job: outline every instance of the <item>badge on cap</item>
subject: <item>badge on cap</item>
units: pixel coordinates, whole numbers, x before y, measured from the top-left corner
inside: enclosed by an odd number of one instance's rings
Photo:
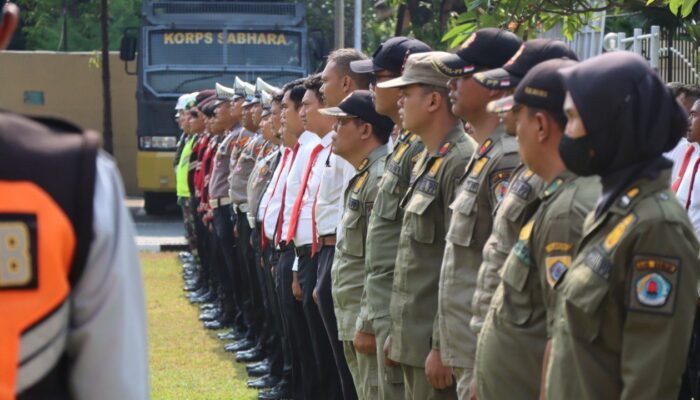
[[[545,263],[547,272],[546,276],[548,284],[553,288],[559,280],[568,269],[571,263],[571,256],[556,256],[554,257],[545,257]]]
[[[653,307],[661,307],[665,305],[667,301],[672,288],[671,283],[658,273],[653,272],[645,275],[636,282],[636,286],[637,300],[643,305]]]

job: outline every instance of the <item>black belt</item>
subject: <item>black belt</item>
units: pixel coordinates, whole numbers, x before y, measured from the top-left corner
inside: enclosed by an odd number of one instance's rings
[[[301,245],[303,246],[295,247],[295,249],[294,247],[296,256],[300,258],[303,257],[311,256],[312,246],[313,245]]]
[[[292,243],[289,244],[288,245],[286,241],[280,241],[278,245],[281,253],[290,249],[294,249],[294,247]]]

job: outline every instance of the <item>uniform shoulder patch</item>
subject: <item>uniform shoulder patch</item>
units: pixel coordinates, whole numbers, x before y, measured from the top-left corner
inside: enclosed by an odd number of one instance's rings
[[[625,235],[630,229],[638,220],[637,216],[633,212],[624,217],[606,237],[603,243],[603,248],[609,255],[619,243]]]
[[[635,187],[634,187],[629,190],[620,198],[619,202],[619,206],[623,208],[627,208],[631,204],[633,199],[638,196],[639,192],[640,192],[639,188]]]
[[[398,147],[394,152],[392,159],[397,162],[399,162],[407,150],[410,146],[410,144],[406,142],[401,142]]]
[[[561,278],[568,269],[571,264],[571,256],[565,255],[560,256],[545,257],[546,277],[547,281],[549,285],[553,288]]]
[[[534,220],[531,220],[522,227],[519,234],[519,240],[524,241],[529,240],[530,237],[533,229],[534,224]]]
[[[370,171],[366,171],[360,175],[355,182],[353,188],[353,193],[359,193],[360,191],[364,186],[366,182],[369,172]]]
[[[492,147],[493,143],[494,142],[490,139],[487,139],[480,147],[478,153],[478,155],[483,155]]]
[[[430,195],[436,195],[438,187],[438,182],[435,180],[427,177],[423,177],[418,181],[417,186],[417,190]]]
[[[483,169],[487,163],[489,159],[489,157],[483,156],[473,162],[470,174],[470,176],[475,177],[479,177]]]
[[[428,175],[431,177],[435,177],[438,173],[443,162],[444,158],[437,158],[434,162],[429,171]]]
[[[636,255],[633,259],[633,270],[630,283],[629,306],[630,310],[669,315],[673,315],[676,293],[674,287],[678,285],[680,260],[673,258],[651,255]]]

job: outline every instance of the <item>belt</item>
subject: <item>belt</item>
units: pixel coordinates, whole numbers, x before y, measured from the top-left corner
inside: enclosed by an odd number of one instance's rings
[[[301,245],[303,246],[295,247],[294,246],[295,254],[298,258],[309,256],[311,255],[312,246],[310,245]]]
[[[231,199],[228,197],[223,197],[221,198],[211,199],[209,200],[209,204],[211,208],[217,208],[219,207],[228,205],[232,203]]]
[[[247,203],[242,203],[240,204],[233,204],[232,209],[233,207],[234,212],[247,213],[249,209],[249,207]]]
[[[336,235],[327,235],[319,237],[318,238],[318,245],[319,247],[328,246],[335,246],[336,244]]]
[[[281,253],[282,252],[283,252],[290,249],[294,249],[293,244],[287,244],[287,242],[285,241],[280,241],[278,245]]]

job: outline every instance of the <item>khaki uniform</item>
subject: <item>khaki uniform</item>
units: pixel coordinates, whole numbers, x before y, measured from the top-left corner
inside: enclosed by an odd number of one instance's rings
[[[512,171],[519,163],[518,147],[515,138],[506,134],[504,125],[500,125],[484,142],[470,161],[460,180],[459,188],[455,192],[456,198],[449,206],[452,211],[441,268],[439,286],[438,318],[434,327],[433,338],[439,338],[438,347],[444,364],[455,368],[458,393],[466,395],[472,375],[477,338],[469,326],[472,316],[472,300],[475,292],[478,272],[481,264],[484,246],[492,231],[493,217],[494,210],[505,194]]]
[[[378,383],[377,360],[375,356],[368,356],[356,352],[352,342],[355,332],[355,326],[360,310],[365,278],[365,243],[368,221],[371,214],[378,189],[378,183],[384,168],[384,160],[389,148],[385,144],[376,148],[360,165],[355,176],[351,179],[345,192],[345,206],[342,218],[343,237],[338,243],[331,274],[332,278],[332,292],[338,325],[339,339],[343,342],[346,359],[350,368],[358,395],[360,399],[378,399]]]
[[[520,164],[513,172],[506,194],[501,202],[497,205],[494,215],[492,232],[484,247],[482,255],[482,263],[479,269],[476,288],[472,302],[473,315],[470,324],[472,331],[478,336],[481,330],[494,293],[501,281],[501,273],[506,259],[517,239],[520,230],[536,211],[540,204],[540,194],[545,185],[544,181],[527,168],[524,164]]]
[[[357,321],[356,330],[374,334],[377,347],[377,358],[380,398],[390,400],[399,400],[403,398],[403,377],[400,367],[387,367],[384,363],[383,346],[390,329],[389,306],[403,212],[399,205],[408,188],[412,169],[423,151],[424,145],[416,134],[403,130],[392,153],[387,156],[385,169],[381,178],[373,210],[370,216],[367,232],[365,264],[366,279],[361,306],[361,311]]]
[[[453,201],[456,185],[477,145],[464,131],[461,124],[457,124],[448,134],[444,143],[433,155],[423,151],[420,161],[416,164],[409,188],[401,204],[405,212],[399,241],[390,308],[391,323],[390,342],[390,358],[401,363],[404,374],[407,399],[456,398],[454,387],[443,390],[434,390],[425,379],[424,363],[432,345],[433,326],[437,315],[439,278],[445,244],[444,239],[452,211],[449,206]],[[422,378],[414,378],[422,373]]]
[[[558,294],[551,353],[546,379],[546,398],[551,399],[677,399],[682,374],[685,368],[698,294],[696,287],[700,263],[698,259],[699,244],[686,212],[674,197],[674,193],[669,189],[670,169],[664,169],[654,178],[638,178],[618,194],[610,207],[597,218],[592,212],[586,220],[578,253],[570,268],[556,286]]]
[[[555,296],[554,286],[570,265],[582,233],[584,218],[594,206],[601,190],[598,178],[582,178],[566,170],[541,193],[542,202],[540,208],[521,230],[518,241],[508,256],[503,271],[503,279],[495,294],[483,329],[479,337],[475,370],[478,399],[539,399],[543,355],[551,326]]]

